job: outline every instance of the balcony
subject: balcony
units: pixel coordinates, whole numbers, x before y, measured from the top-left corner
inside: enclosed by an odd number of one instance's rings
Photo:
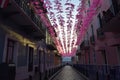
[[[30,17],[30,18],[35,24],[35,25],[43,31],[43,29],[41,25],[41,22],[39,17],[35,15],[35,13],[34,9],[31,9],[34,7],[31,7],[29,1],[25,0],[20,1],[22,0],[15,0],[16,4],[24,11],[26,15]],[[44,9],[43,8],[43,10],[44,10]]]
[[[80,48],[82,50],[88,50],[90,46],[89,45],[89,41],[87,40],[85,40],[81,43]]]
[[[111,6],[107,11],[103,11],[103,16],[102,20],[103,28],[104,32],[120,32],[120,26],[119,28],[120,23],[120,19],[119,21],[120,17],[120,13],[119,10],[120,12],[119,5],[119,4],[114,5],[116,4],[112,5]],[[114,1],[115,1],[116,0],[114,0]],[[113,10],[113,8],[114,8],[114,9]]]
[[[93,34],[90,38],[90,43],[93,45],[95,45],[95,39]]]
[[[47,44],[47,48],[50,50],[56,50],[55,46],[54,46],[51,44]]]
[[[81,56],[81,52],[77,52],[76,54],[77,56]]]
[[[42,25],[42,23],[39,17],[35,14],[34,10],[30,7],[29,2],[28,0],[11,0],[11,1],[8,6],[7,8],[3,9],[2,8],[0,14],[1,12],[2,16],[4,21],[5,21],[7,22],[4,24],[8,24],[12,28],[18,31],[18,29],[20,33],[26,35],[26,37],[30,38],[34,40],[38,40],[43,39],[45,38],[45,34],[43,33],[45,33],[45,29]],[[11,25],[12,23],[12,27]]]
[[[97,38],[100,39],[104,39],[105,37],[105,35],[102,28],[98,28],[97,31]]]

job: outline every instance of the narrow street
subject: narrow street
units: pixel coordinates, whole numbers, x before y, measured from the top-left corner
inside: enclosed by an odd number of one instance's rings
[[[0,0],[0,80],[57,80],[120,80],[120,0]]]
[[[77,72],[76,71],[75,69],[70,66],[67,66],[63,67],[62,71],[51,80],[88,80],[86,79]]]

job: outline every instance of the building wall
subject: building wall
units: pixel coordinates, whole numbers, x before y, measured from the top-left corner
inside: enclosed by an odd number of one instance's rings
[[[54,58],[54,62],[56,66],[60,65],[61,63],[61,57],[59,56],[55,56]]]
[[[13,50],[13,56],[12,54],[13,59],[12,64],[15,64],[16,69],[16,74],[15,79],[17,80],[21,80],[28,79],[31,75],[34,79],[35,73],[36,71],[40,75],[37,77],[42,76],[41,80],[47,80],[43,78],[46,76],[46,71],[50,69],[52,73],[54,72],[51,70],[56,68],[56,63],[54,59],[55,54],[54,54],[51,49],[50,56],[48,56],[47,48],[46,44],[53,44],[52,40],[50,36],[46,30],[46,34],[45,32],[45,26],[47,26],[43,23],[40,22],[42,22],[33,10],[33,6],[25,4],[29,4],[29,1],[24,0],[20,1],[21,0],[16,0],[16,2],[12,1],[9,6],[4,9],[0,9],[0,64],[4,62],[8,64],[10,64],[11,61],[7,62],[6,59],[7,53],[11,53],[7,55],[9,56],[10,55],[10,57]],[[14,46],[14,48],[8,51],[8,42],[9,44],[8,40],[9,38],[11,42]],[[43,40],[44,34],[43,36],[42,32],[45,33],[46,37],[46,41],[45,38],[43,43],[41,39],[42,38]],[[41,30],[35,30],[39,28]],[[37,42],[38,38],[39,36],[39,41]],[[56,61],[60,59],[56,58]],[[37,68],[39,69],[37,70],[34,69]],[[37,39],[36,41],[33,40]],[[14,9],[14,10],[12,9],[13,7]],[[10,16],[9,14],[10,11]],[[33,24],[35,23],[36,25]],[[42,35],[37,35],[40,34]],[[40,41],[41,43],[38,42]],[[15,11],[15,15],[14,13]],[[18,4],[15,4],[16,3]],[[27,32],[24,32],[25,31]]]
[[[33,66],[33,70],[30,72],[28,72],[28,68],[29,56],[29,48],[27,47],[32,47],[33,49],[33,55],[37,54],[35,53],[36,49],[37,46],[36,46],[34,41],[32,41],[29,39],[28,39],[20,34],[10,29],[8,29],[8,26],[4,25],[1,23],[0,30],[0,49],[1,47],[0,51],[1,49],[0,54],[0,60],[1,58],[0,63],[1,63],[5,62],[6,64],[7,48],[8,50],[7,45],[8,44],[7,40],[10,39],[14,41],[15,41],[13,53],[13,63],[15,64],[16,68],[16,80],[18,80],[25,79],[29,77],[29,75],[33,75],[34,68]],[[32,65],[34,65],[33,63]]]
[[[120,52],[119,54],[117,47],[119,46],[114,46],[115,44],[119,44],[120,42],[120,38],[118,37],[119,38],[115,38],[116,34],[112,32],[104,32],[104,35],[105,37],[101,39],[98,38],[97,33],[97,29],[101,27],[99,21],[98,17],[99,13],[102,19],[103,14],[102,13],[103,11],[107,11],[112,4],[111,0],[104,0],[103,2],[102,0],[102,5],[101,5],[99,10],[95,16],[93,18],[92,22],[91,22],[87,31],[83,40],[86,40],[86,36],[88,36],[88,38],[90,45],[89,43],[90,48],[88,50],[90,53],[90,64],[95,64],[100,65],[107,64],[114,65],[118,65],[119,63],[118,59],[119,57],[119,56]],[[88,61],[89,58],[87,54],[89,53],[85,52],[84,53],[84,49],[81,54],[83,54],[87,57],[85,57],[86,63],[82,62],[84,61],[84,56],[81,55],[80,58],[80,60],[79,60],[81,64],[88,64],[89,62],[88,63],[89,59]],[[95,39],[95,43],[93,46],[90,42],[90,37],[92,34],[91,24],[92,25],[93,25],[94,35]],[[103,53],[101,52],[104,50],[105,50],[106,60],[107,63],[105,63],[105,58]],[[87,33],[88,31],[88,35]]]

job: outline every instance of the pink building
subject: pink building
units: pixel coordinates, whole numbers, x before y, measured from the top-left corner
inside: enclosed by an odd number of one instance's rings
[[[117,19],[118,19],[118,15],[119,15],[116,10],[115,11],[116,7],[117,6],[113,6],[115,5],[114,0],[104,0],[102,3],[102,4],[99,8],[96,15],[94,16],[92,21],[91,24],[90,24],[88,29],[80,46],[79,52],[81,53],[81,59],[79,60],[82,60],[84,64],[97,64],[99,65],[103,64],[118,65],[120,62],[120,28],[118,27],[119,23]],[[116,11],[116,13],[114,12]]]
[[[85,70],[88,70],[90,80],[115,80],[119,80],[120,78],[117,76],[120,76],[120,67],[118,67],[120,64],[120,25],[119,27],[120,23],[119,16],[120,16],[119,11],[120,4],[120,0],[102,0],[102,4],[98,7],[97,12],[97,13],[93,18],[89,26],[83,39],[77,54],[79,57],[79,64],[83,66],[84,66]],[[89,70],[91,69],[93,68],[93,72],[94,76],[90,75]],[[112,71],[115,72],[116,69],[118,72],[119,73],[114,73],[114,79],[113,78]],[[100,78],[100,74],[105,74],[104,77],[104,79],[102,78],[103,76]],[[86,0],[86,3],[88,3],[92,2],[92,0]],[[82,68],[78,68],[78,69],[82,69],[83,70]],[[88,74],[83,73],[86,75]],[[95,75],[94,73],[95,70]],[[110,78],[112,79],[107,79]],[[86,65],[86,69],[85,67]],[[93,67],[91,67],[92,65]],[[106,66],[108,67],[105,67]]]

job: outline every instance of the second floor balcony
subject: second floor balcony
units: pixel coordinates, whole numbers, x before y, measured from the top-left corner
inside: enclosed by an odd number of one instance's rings
[[[98,28],[97,31],[97,38],[100,39],[104,39],[105,37],[105,36],[104,32],[102,28]]]
[[[45,34],[44,33],[46,32],[46,28],[44,27],[41,18],[40,20],[40,16],[37,15],[34,10],[31,6],[29,0],[11,0],[7,7],[5,9],[1,9],[1,13],[4,20],[4,21],[8,22],[5,24],[11,24],[11,23],[15,24],[15,27],[11,27],[14,29],[20,30],[20,32],[24,32],[22,33],[32,38],[33,39],[38,40],[43,39],[45,38]]]
[[[113,4],[109,7],[107,11],[103,11],[103,16],[102,20],[103,30],[106,32],[120,32],[120,26],[119,28],[120,23],[120,19],[119,21],[120,15],[120,4],[118,2],[114,2],[117,0],[112,0],[113,2]],[[120,0],[118,0],[118,1],[119,1]]]
[[[81,50],[85,50],[89,49],[90,45],[89,47],[89,40],[84,40],[81,44],[80,46]]]
[[[41,25],[41,21],[39,16],[37,16],[35,11],[33,5],[31,5],[29,0],[15,0],[15,2],[23,11],[34,23],[37,27],[39,27],[43,32],[43,27]],[[43,8],[43,10],[44,10],[44,9]]]

